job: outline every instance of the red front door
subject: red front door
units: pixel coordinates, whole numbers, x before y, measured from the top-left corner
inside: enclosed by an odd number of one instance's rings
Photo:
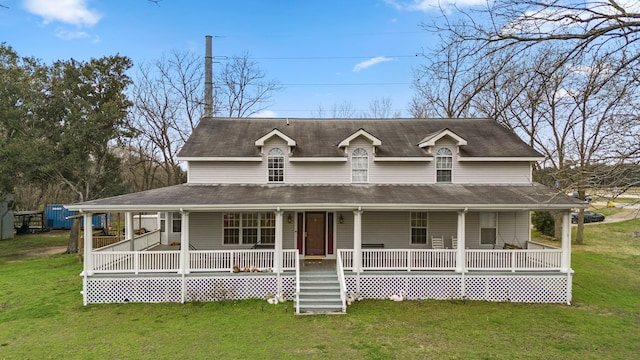
[[[305,251],[305,255],[325,255],[325,212],[320,212],[318,213],[306,213],[306,228]]]

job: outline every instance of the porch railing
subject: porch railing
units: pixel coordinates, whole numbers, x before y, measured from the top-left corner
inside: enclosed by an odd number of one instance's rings
[[[92,254],[94,273],[133,273],[137,274],[143,272],[178,272],[180,268],[180,251],[115,251],[99,252],[97,251]]]
[[[362,268],[364,271],[369,270],[401,270],[405,271],[418,270],[453,270],[456,266],[456,250],[447,249],[437,250],[428,249],[416,250],[365,249],[362,249]],[[353,249],[340,249],[339,253],[342,260],[342,264],[345,270],[353,270]]]
[[[124,240],[108,245],[98,248],[100,249],[94,248],[94,251],[106,252],[115,251],[131,251],[132,243],[133,240],[133,250],[136,251],[147,249],[160,243],[160,230],[155,230],[150,232],[140,235],[136,237],[132,240],[128,239]]]
[[[562,249],[492,250],[476,250],[466,249],[465,254],[465,270],[474,271],[539,271],[560,270]],[[362,249],[362,271],[397,271],[428,271],[437,270],[452,271],[456,269],[456,249],[425,249],[403,250],[375,249]],[[354,270],[353,249],[338,249],[339,257],[345,270]]]
[[[545,249],[543,250],[465,250],[466,268],[469,270],[506,270],[514,272],[519,271],[554,270],[560,270],[562,250],[553,250]]]
[[[93,266],[92,273],[123,273],[180,272],[181,268],[180,259],[180,251],[173,250],[169,251],[122,251],[110,249],[106,251],[100,249],[92,253]],[[263,271],[273,271],[274,265],[274,250],[190,250],[189,255],[189,272],[232,272],[235,264],[241,271],[246,269],[250,271],[256,269]],[[283,262],[282,267],[284,271],[295,270],[296,266],[296,250],[283,250]],[[123,247],[130,244],[118,244]]]

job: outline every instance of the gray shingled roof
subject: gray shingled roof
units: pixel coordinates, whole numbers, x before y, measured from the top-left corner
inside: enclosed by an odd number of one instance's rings
[[[584,207],[585,203],[539,184],[529,185],[470,185],[448,184],[410,185],[375,185],[371,184],[355,185],[194,185],[184,184],[174,186],[74,204],[70,208],[92,211],[124,209],[137,210],[167,210],[176,209],[195,210],[269,208],[297,209],[330,208],[336,209],[353,208],[360,206],[366,209],[408,209],[413,208],[436,209],[461,209],[465,207],[472,209],[543,209],[547,208],[566,209],[574,207]]]
[[[496,122],[488,119],[307,119],[203,118],[180,152],[178,157],[248,157],[259,156],[259,150],[255,145],[256,140],[276,129],[295,140],[297,144],[292,157],[341,157],[346,155],[337,145],[361,128],[382,141],[376,152],[377,157],[411,157],[430,156],[417,145],[427,136],[447,128],[466,140],[469,144],[461,147],[459,155],[471,157],[542,157],[539,153],[527,145],[513,133]]]

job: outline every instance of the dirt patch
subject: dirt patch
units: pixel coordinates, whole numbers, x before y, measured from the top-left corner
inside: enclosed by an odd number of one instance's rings
[[[66,246],[59,246],[55,247],[50,247],[40,248],[32,250],[20,252],[15,255],[22,257],[30,257],[43,256],[63,254],[66,252],[67,248]]]

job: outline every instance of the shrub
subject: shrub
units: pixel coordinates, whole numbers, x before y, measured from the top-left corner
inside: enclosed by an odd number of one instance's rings
[[[544,211],[540,211],[538,212],[534,212],[532,216],[532,223],[536,230],[538,230],[541,234],[553,237],[555,236],[555,223],[554,218],[550,212]]]

